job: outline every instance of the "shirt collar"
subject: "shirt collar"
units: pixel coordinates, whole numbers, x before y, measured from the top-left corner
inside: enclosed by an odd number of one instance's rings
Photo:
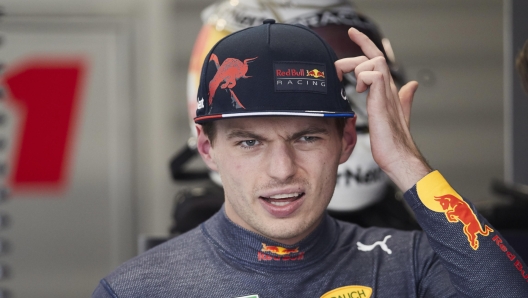
[[[299,242],[293,245],[285,245],[272,240],[253,232],[247,230],[232,222],[225,214],[224,207],[210,219],[200,226],[202,231],[206,237],[217,249],[224,257],[243,265],[247,265],[253,268],[258,267],[269,269],[298,269],[302,267],[309,266],[325,257],[331,251],[338,239],[338,233],[337,222],[325,213],[321,222],[316,229],[305,238]]]

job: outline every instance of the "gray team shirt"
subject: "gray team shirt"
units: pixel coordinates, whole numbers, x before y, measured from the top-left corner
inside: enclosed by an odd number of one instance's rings
[[[239,227],[228,219],[223,210],[197,228],[173,239],[127,262],[101,281],[92,297],[247,297],[319,297],[332,290],[347,286],[358,286],[349,290],[347,297],[369,297],[368,289],[373,289],[372,297],[455,297],[455,291],[447,273],[422,232],[418,231],[409,232],[378,228],[362,228],[356,225],[338,221],[326,215],[316,230],[296,245],[286,246]]]

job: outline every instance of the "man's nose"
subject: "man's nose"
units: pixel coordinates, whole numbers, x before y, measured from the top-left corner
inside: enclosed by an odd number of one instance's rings
[[[268,165],[267,170],[269,176],[279,181],[285,181],[293,177],[297,170],[297,166],[295,153],[294,148],[290,145],[286,143],[279,143],[277,144],[273,144],[272,149],[269,153],[268,160]]]

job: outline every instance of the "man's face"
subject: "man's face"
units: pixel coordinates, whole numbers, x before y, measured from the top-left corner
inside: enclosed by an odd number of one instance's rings
[[[348,121],[342,136],[339,132],[333,119],[328,119],[309,117],[268,117],[264,118],[244,118],[220,120],[215,122],[216,135],[213,147],[199,128],[198,135],[198,148],[208,166],[220,173],[225,193],[225,210],[228,217],[234,222],[244,228],[285,244],[293,244],[307,236],[318,224],[331,198],[335,186],[337,166],[348,159],[355,142],[354,119]]]

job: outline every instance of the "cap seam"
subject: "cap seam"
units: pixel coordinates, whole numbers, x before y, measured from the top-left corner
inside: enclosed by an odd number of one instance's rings
[[[312,30],[304,26],[300,25],[291,25],[297,27],[309,32],[317,38],[325,48],[327,52],[332,59],[336,59],[335,53],[333,54],[329,49],[325,41],[316,33]],[[335,61],[336,60],[332,61],[335,62]],[[335,70],[335,65],[334,68]],[[336,75],[337,77],[337,74]]]
[[[267,28],[267,43],[268,47],[270,45],[271,37],[271,23],[266,24],[268,25]]]

